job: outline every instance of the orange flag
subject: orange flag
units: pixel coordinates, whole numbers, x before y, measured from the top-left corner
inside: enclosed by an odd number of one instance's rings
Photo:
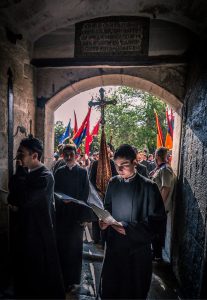
[[[169,149],[169,150],[173,148],[173,142],[170,134],[167,132],[166,138],[165,141],[165,147]]]
[[[173,147],[173,124],[172,109],[171,112],[171,116],[169,116],[168,111],[166,108],[166,113],[167,129],[167,133],[165,141],[165,147],[169,149],[172,149]]]
[[[164,145],[164,141],[161,127],[159,121],[158,116],[156,110],[154,110],[156,120],[157,134],[157,148],[163,147]]]

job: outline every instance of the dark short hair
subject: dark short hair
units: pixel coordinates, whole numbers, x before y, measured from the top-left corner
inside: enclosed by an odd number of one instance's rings
[[[43,152],[43,145],[42,141],[36,138],[35,139],[32,135],[28,137],[23,139],[22,141],[21,139],[20,146],[23,147],[24,147],[29,150],[29,152],[33,153],[37,153],[38,155],[38,160],[40,160]]]
[[[136,154],[138,153],[138,151],[137,147],[133,146],[132,147]]]
[[[114,155],[114,160],[116,160],[118,158],[124,158],[132,161],[136,159],[136,153],[132,146],[128,144],[123,144],[117,148]]]
[[[74,151],[76,155],[76,153],[77,149],[75,145],[71,144],[66,144],[65,146],[64,144],[63,151],[63,155],[65,151]]]
[[[164,161],[166,158],[168,150],[166,147],[161,147],[157,149],[155,153],[156,153],[157,157],[158,156]]]
[[[107,146],[109,146],[110,149],[113,153],[114,151],[114,146],[110,143],[108,141]]]

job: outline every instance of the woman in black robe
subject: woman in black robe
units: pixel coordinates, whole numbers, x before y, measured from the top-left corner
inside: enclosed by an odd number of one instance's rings
[[[130,145],[122,145],[116,151],[114,157],[115,162],[119,175],[111,179],[108,186],[105,199],[105,207],[119,223],[119,225],[107,224],[101,221],[99,226],[106,231],[106,250],[101,279],[100,293],[102,299],[146,299],[151,282],[152,270],[151,242],[156,233],[156,224],[166,218],[163,202],[158,188],[156,184],[140,175],[135,171],[136,161],[136,155],[133,149]]]

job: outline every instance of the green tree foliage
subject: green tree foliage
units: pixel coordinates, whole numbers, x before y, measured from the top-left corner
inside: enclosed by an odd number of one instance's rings
[[[93,139],[93,140],[90,146],[90,152],[92,153],[97,152],[99,151],[100,143],[100,137],[99,139],[96,135]],[[99,138],[100,136],[101,128],[100,130],[99,128]]]
[[[60,138],[63,134],[65,132],[66,128],[63,123],[62,121],[57,121],[54,126],[55,137],[54,142],[54,149],[56,152],[57,148],[57,147],[59,143]]]
[[[105,128],[107,139],[107,141],[112,140],[112,144],[116,147],[123,143],[128,143],[133,145],[140,149],[146,148],[151,154],[156,148],[156,126],[154,110],[156,110],[158,115],[161,126],[163,130],[164,137],[166,133],[166,125],[165,116],[166,104],[162,101],[149,93],[127,87],[120,87],[115,91],[109,97],[117,100],[117,104],[114,106],[111,105],[106,108],[105,113],[106,124]]]

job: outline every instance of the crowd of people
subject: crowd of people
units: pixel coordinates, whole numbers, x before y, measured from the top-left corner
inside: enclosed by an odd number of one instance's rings
[[[172,209],[172,198],[174,186],[174,174],[170,165],[171,159],[167,149],[163,147],[156,150],[154,155],[148,154],[146,150],[140,151],[133,146],[124,144],[116,149],[109,143],[106,145],[112,173],[103,201],[105,207],[118,222],[110,224],[98,219],[89,208],[83,205],[78,205],[71,201],[63,201],[54,196],[54,192],[63,193],[81,201],[87,203],[91,183],[99,193],[96,181],[99,152],[94,152],[88,157],[77,152],[76,146],[71,144],[60,145],[54,156],[53,166],[50,172],[41,162],[43,147],[42,142],[34,137],[29,137],[22,140],[18,149],[16,159],[16,172],[10,180],[8,201],[10,209],[11,228],[10,237],[13,281],[16,298],[39,299],[64,299],[66,293],[81,283],[83,236],[84,225],[92,222],[92,236],[94,243],[100,243],[106,250],[101,277],[99,295],[101,299],[111,299],[115,298],[130,299],[146,299],[150,287],[152,272],[152,260],[162,261],[162,251],[165,242],[166,222],[168,214]]]

